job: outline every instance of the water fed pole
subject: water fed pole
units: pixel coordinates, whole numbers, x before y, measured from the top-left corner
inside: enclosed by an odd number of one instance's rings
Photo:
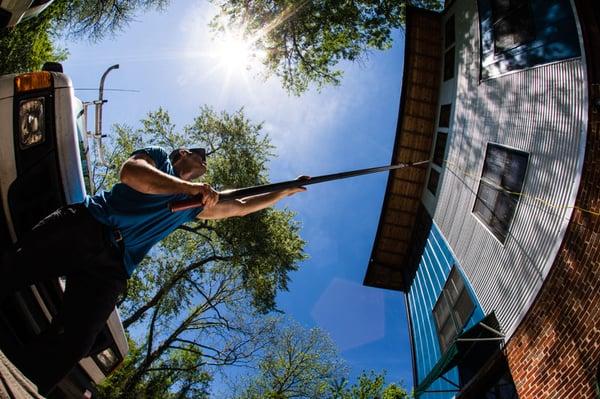
[[[232,190],[219,194],[219,202],[228,201],[276,191],[284,189],[304,186],[368,174],[381,172],[390,170],[399,169],[427,164],[430,161],[426,161],[403,163],[378,167],[362,169],[332,174],[313,177],[309,179],[298,179],[276,183],[262,185]],[[202,206],[202,197],[198,196],[187,200],[173,202],[169,204],[169,209],[173,212],[185,210]]]

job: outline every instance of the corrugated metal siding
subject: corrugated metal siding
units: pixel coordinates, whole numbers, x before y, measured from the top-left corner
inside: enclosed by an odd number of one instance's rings
[[[439,359],[441,355],[435,323],[432,312],[435,304],[441,293],[452,267],[458,264],[438,227],[433,224],[414,280],[408,292],[410,310],[413,323],[413,334],[418,383],[423,380]],[[467,329],[483,318],[483,312],[467,280],[465,284],[471,293],[476,308],[467,325]],[[442,380],[437,380],[428,390],[450,390],[454,389],[452,385]],[[421,396],[425,398],[452,398],[455,394],[449,393],[432,393]],[[458,373],[455,369],[446,374],[446,378],[458,383]]]
[[[486,312],[494,310],[504,331],[511,335],[538,289],[555,257],[571,213],[567,206],[573,205],[583,158],[586,105],[584,64],[578,59],[547,65],[480,82],[477,62],[463,62],[480,59],[475,2],[463,1],[455,5],[458,54],[458,71],[454,117],[449,142],[448,156],[434,217],[449,242],[473,286]],[[490,141],[529,152],[530,159],[521,200],[518,206],[505,245],[501,244],[472,213],[483,165],[486,146]],[[532,198],[542,198],[547,205]]]

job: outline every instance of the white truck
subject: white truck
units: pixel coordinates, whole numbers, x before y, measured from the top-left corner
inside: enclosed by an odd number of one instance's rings
[[[84,103],[75,97],[72,82],[59,65],[53,64],[46,71],[0,76],[0,245],[2,250],[13,248],[20,238],[45,216],[64,204],[82,202],[86,193],[86,185],[91,181],[86,175],[91,165],[88,141],[90,134],[87,130]],[[60,305],[64,288],[64,281],[57,279],[40,283],[12,296],[0,306],[0,349],[18,364],[21,349],[34,337],[49,326]],[[81,361],[78,366],[48,397],[53,398],[72,398],[93,397],[95,384],[101,381],[122,362],[128,351],[128,344],[118,312],[115,308],[89,356]]]
[[[0,30],[9,27],[13,27],[19,23],[34,17],[38,15],[51,5],[54,0],[0,0]]]

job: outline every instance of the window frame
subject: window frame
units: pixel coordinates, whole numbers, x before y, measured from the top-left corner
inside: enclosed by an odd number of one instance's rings
[[[505,244],[507,239],[518,208],[528,172],[530,154],[522,150],[497,143],[488,142],[487,145],[476,195],[472,209],[472,213],[501,244]],[[507,166],[508,155],[516,154],[525,157],[525,167],[523,171],[519,172],[521,176],[520,187],[516,190],[510,187],[506,187],[502,183],[507,177]],[[484,176],[489,169],[488,164],[490,158],[490,148],[497,148],[506,152],[504,167],[501,174],[499,175],[501,183],[499,185],[488,178]],[[506,199],[516,199],[509,218],[505,222],[501,221],[496,214],[499,202],[498,198],[502,196]],[[481,199],[484,195],[480,195],[483,186],[485,190],[492,190],[496,192],[493,209],[487,207],[485,201]],[[498,224],[494,225],[490,221],[486,220],[485,215],[478,210],[480,204],[489,209],[492,217],[498,219]],[[501,226],[505,226],[505,230],[501,230]],[[511,194],[514,192],[519,194]]]
[[[442,81],[445,82],[454,79],[456,76],[456,70],[455,66],[456,62],[456,29],[455,14],[451,14],[446,20],[444,24],[444,50],[442,74]],[[453,35],[452,42],[448,42],[447,34],[451,32]],[[450,27],[449,23],[452,23],[452,26]]]
[[[430,156],[431,161],[429,165],[426,188],[425,192],[428,192],[436,198],[444,169],[444,163],[446,159],[446,150],[450,134],[450,126],[452,119],[452,109],[453,103],[447,103],[445,104],[440,104],[437,117],[437,132],[435,136],[435,142],[431,149]],[[434,161],[439,149],[439,141],[440,135],[445,135],[445,141],[440,165]],[[444,116],[444,122],[442,125],[442,116]],[[433,177],[434,173],[437,176]]]

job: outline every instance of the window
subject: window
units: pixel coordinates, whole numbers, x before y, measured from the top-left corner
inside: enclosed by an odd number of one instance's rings
[[[441,352],[445,353],[446,349],[450,346],[457,335],[461,333],[464,327],[467,323],[475,308],[473,301],[465,285],[462,276],[454,266],[433,309],[433,314],[437,329]]]
[[[441,131],[437,132],[435,143],[431,157],[432,157],[432,161],[427,186],[427,188],[435,197],[437,192],[440,181],[444,161],[450,121],[451,104],[444,104],[440,106],[438,126]]]
[[[573,8],[569,0],[536,1],[530,0],[477,0],[480,30],[481,79],[493,78],[510,72],[522,70],[549,63],[581,56],[581,51],[578,32]]]
[[[450,50],[446,51],[444,59],[444,75],[443,80],[446,81],[453,78],[454,76],[455,51],[455,47],[452,47]]]
[[[498,53],[506,51],[531,41],[535,38],[535,31],[533,15],[530,3],[530,0],[492,0],[492,18],[494,37],[495,52]]]
[[[455,18],[453,14],[446,22],[445,27],[445,47],[447,50],[447,48],[455,43]]]
[[[439,182],[440,174],[438,171],[432,168],[430,171],[429,179],[428,184],[427,186],[430,192],[435,196],[436,194]]]
[[[448,128],[450,123],[451,108],[451,104],[444,104],[440,106],[439,127],[443,127]]]
[[[488,144],[480,183],[473,211],[478,217],[502,243],[504,243],[519,200],[522,189],[528,162],[528,154],[524,152],[494,144]]]
[[[443,132],[438,132],[437,134],[436,141],[434,149],[433,158],[433,163],[441,167],[443,163],[444,159],[446,145],[447,139],[448,134]]]
[[[455,49],[455,19],[454,14],[447,19],[445,24],[444,37],[444,47],[447,51],[445,52],[444,61],[443,80],[446,81],[454,77]]]

